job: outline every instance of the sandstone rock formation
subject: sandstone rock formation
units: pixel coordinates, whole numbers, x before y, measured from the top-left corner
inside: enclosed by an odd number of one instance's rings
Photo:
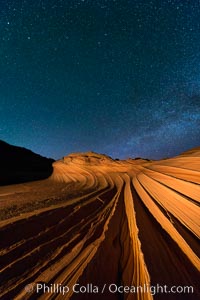
[[[109,157],[89,152],[70,155],[53,164],[54,171],[49,179],[37,184],[32,183],[26,184],[26,194],[21,186],[20,195],[23,199],[21,206],[21,214],[6,217],[0,223],[1,282],[3,286],[0,292],[0,299],[129,299],[198,299],[199,293],[198,289],[199,281],[200,262],[199,258],[200,252],[199,242],[200,230],[200,151],[197,149],[173,158],[157,161],[149,161],[141,159],[123,161],[113,160]],[[157,286],[167,286],[168,290],[174,286],[193,286],[193,293],[179,293],[173,294],[160,292],[156,294],[139,290],[137,293],[117,291],[113,293],[108,288],[114,285],[118,287]],[[49,288],[54,284],[65,286],[69,288],[65,296],[60,293],[38,293],[35,289],[29,294],[25,289],[25,285],[34,283],[34,288],[38,284],[46,284]],[[39,200],[42,204],[47,197],[47,191],[55,187],[53,201],[42,206],[32,205],[30,210],[23,210],[29,196],[37,188],[43,197]],[[76,283],[88,289],[86,293],[77,293],[72,289]],[[99,289],[98,293],[94,292],[95,286]],[[4,188],[4,194],[10,192]]]
[[[24,148],[11,145],[5,142],[0,140],[0,185],[5,185],[25,182],[30,181],[43,179],[49,177],[53,171],[52,167],[53,159],[48,159],[37,154],[29,150]]]

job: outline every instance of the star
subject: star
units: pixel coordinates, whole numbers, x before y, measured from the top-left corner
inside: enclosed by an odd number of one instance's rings
[[[1,138],[13,144],[20,145],[38,152],[42,149],[42,155],[58,159],[70,152],[80,152],[88,149],[120,158],[139,156],[158,158],[175,155],[189,148],[200,145],[199,127],[200,121],[200,87],[199,83],[200,39],[200,9],[195,1],[160,1],[100,0],[88,1],[84,0],[64,1],[31,1],[0,2],[1,20],[0,40],[2,41],[0,66],[1,78],[0,98],[1,102],[0,118],[2,126]]]

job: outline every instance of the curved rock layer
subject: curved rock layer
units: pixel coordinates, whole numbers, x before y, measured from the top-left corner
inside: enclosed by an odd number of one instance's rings
[[[55,200],[53,204],[12,217],[0,222],[1,238],[0,242],[1,260],[1,269],[0,280],[3,287],[0,292],[0,299],[123,299],[198,299],[199,293],[198,289],[200,265],[199,257],[200,253],[199,241],[200,231],[200,151],[197,149],[174,158],[158,161],[147,161],[142,159],[122,161],[114,161],[109,157],[92,153],[80,154],[73,154],[54,164],[54,171],[51,177],[45,182],[51,186],[62,182],[64,192],[66,186],[65,199],[61,202]],[[48,286],[57,285],[67,286],[69,290],[65,296],[60,293],[37,293],[34,289],[30,294],[23,288],[29,283],[42,283]],[[169,288],[173,286],[193,286],[193,293],[169,294],[159,291],[155,294],[147,289],[153,286],[165,286]],[[110,292],[109,287],[114,288],[114,284],[118,287],[145,287],[147,291],[140,289],[136,292]],[[88,288],[87,293],[77,293],[72,290],[76,283]],[[73,198],[68,187],[74,185],[77,193]],[[98,294],[93,290],[98,286]]]

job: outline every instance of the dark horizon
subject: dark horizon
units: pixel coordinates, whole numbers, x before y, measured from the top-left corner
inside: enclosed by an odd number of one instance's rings
[[[118,157],[112,157],[114,156],[107,154],[109,153],[102,153],[94,151],[90,149],[87,150],[82,152],[83,151],[76,151],[68,153],[65,154],[60,157],[56,158],[49,156],[51,157],[48,157],[29,148],[27,148],[23,146],[12,144],[11,144],[6,141],[0,140],[0,145],[2,141],[4,143],[5,143],[11,146],[13,146],[27,150],[29,150],[34,153],[34,154],[39,155],[43,157],[48,159],[59,160],[63,158],[65,156],[67,156],[73,153],[82,153],[93,152],[98,154],[105,155],[110,157],[114,160],[118,159],[123,160],[130,159],[128,158],[133,159],[141,158],[144,159],[155,160],[171,158],[179,155],[183,153],[193,149],[197,147],[194,147],[186,149],[179,153],[177,153],[173,156],[169,157],[162,157],[157,159],[152,157],[132,156],[122,158]],[[196,146],[199,147],[200,149],[200,146]]]
[[[114,158],[141,157],[152,159],[172,157],[200,145],[200,21],[200,8],[199,1],[188,1],[184,3],[177,0],[151,1],[109,0],[73,0],[65,1],[44,0],[40,2],[29,0],[17,1],[5,0],[0,3],[0,38],[1,46],[0,77],[0,138],[13,145],[24,147],[46,157],[58,159],[72,152],[83,152],[91,150],[98,153],[104,153]]]

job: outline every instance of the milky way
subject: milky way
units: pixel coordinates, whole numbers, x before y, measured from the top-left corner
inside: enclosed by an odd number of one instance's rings
[[[195,0],[191,1],[165,0],[161,1],[95,0],[46,0],[40,1],[26,0],[20,1],[2,0],[0,6],[0,138],[10,143],[26,147],[45,156],[60,158],[68,153],[91,150],[121,158],[140,156],[156,159],[175,155],[190,148],[200,146],[200,2]]]

